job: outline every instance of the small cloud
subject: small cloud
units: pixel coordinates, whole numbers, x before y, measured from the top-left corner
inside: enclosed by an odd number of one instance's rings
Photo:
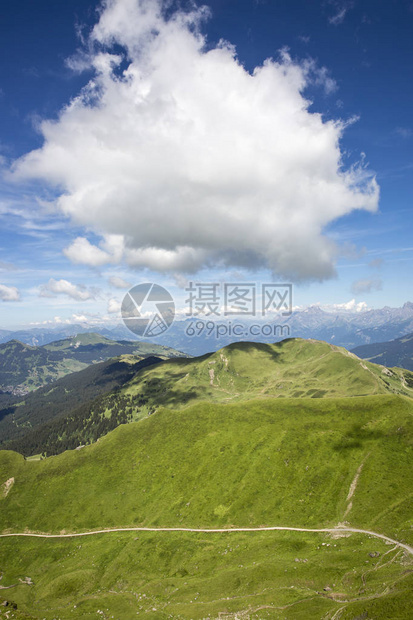
[[[108,301],[108,306],[107,311],[110,315],[111,314],[119,313],[121,309],[121,304],[118,299],[112,298]]]
[[[357,302],[354,298],[347,302],[332,304],[321,304],[320,302],[316,303],[311,306],[307,307],[307,310],[316,307],[321,308],[324,312],[335,313],[345,312],[349,313],[356,312],[362,312],[368,310],[368,306],[366,302]],[[297,307],[293,309],[302,309],[304,308]]]
[[[374,259],[369,262],[369,266],[374,269],[380,269],[382,266],[384,262],[382,258],[377,258],[375,259]]]
[[[45,320],[40,322],[34,322],[28,323],[32,326],[48,326],[81,324],[85,327],[95,327],[110,323],[114,319],[108,315],[92,314],[86,312],[82,314],[74,313],[69,318],[63,318],[59,316],[56,316],[52,319]]]
[[[63,252],[70,261],[76,264],[81,264],[93,267],[98,267],[108,263],[113,264],[119,263],[122,258],[124,251],[124,241],[122,235],[111,234],[107,234],[101,242],[99,247],[90,243],[85,237],[77,237]]]
[[[347,302],[340,304],[334,304],[333,307],[336,310],[354,311],[359,312],[363,311],[367,309],[367,303],[365,302],[357,302],[353,299],[348,302]]]
[[[0,284],[0,300],[7,302],[19,301],[20,299],[20,294],[19,290],[15,287],[11,286],[11,287],[4,285]]]
[[[328,20],[330,24],[337,25],[342,24],[349,10],[353,8],[354,4],[353,2],[336,0],[330,0],[329,4],[333,5],[335,12]]]
[[[326,94],[330,94],[336,91],[338,87],[336,81],[328,75],[328,71],[325,67],[321,67],[323,68],[318,69],[315,82],[318,86],[319,85],[323,86]]]
[[[305,70],[308,83],[314,84],[314,85],[323,87],[326,94],[330,94],[336,91],[338,87],[336,82],[329,74],[328,69],[324,66],[319,66],[314,59],[307,59],[303,64],[304,72]]]
[[[382,290],[382,279],[360,279],[360,280],[353,282],[351,289],[354,294],[361,294],[370,293],[376,291]]]
[[[305,44],[307,44],[311,41],[310,36],[306,36],[302,35],[297,37],[299,38],[298,39]]]
[[[118,276],[111,276],[108,281],[110,285],[116,288],[123,289],[127,289],[131,287],[131,283]]]
[[[110,257],[107,253],[96,246],[92,245],[85,237],[77,237],[73,243],[63,250],[64,255],[72,262],[76,264],[82,264],[94,267],[101,266],[109,262],[110,262]]]
[[[51,278],[48,283],[42,286],[40,290],[40,297],[54,297],[57,295],[66,295],[72,299],[79,301],[85,301],[95,299],[97,291],[93,291],[82,285],[76,285],[64,279],[58,280]]]
[[[395,133],[401,137],[405,139],[409,139],[409,138],[413,137],[413,129],[412,129],[408,127],[398,127],[395,129]]]

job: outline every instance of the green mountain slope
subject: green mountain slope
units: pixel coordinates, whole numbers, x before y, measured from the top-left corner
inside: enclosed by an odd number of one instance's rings
[[[10,392],[17,395],[23,395],[29,391],[50,383],[66,375],[83,369],[90,365],[110,358],[128,354],[143,356],[155,355],[164,358],[185,356],[184,354],[164,346],[143,342],[113,341],[98,334],[86,333],[39,347],[33,347],[14,340],[0,345],[0,391]]]
[[[76,336],[44,345],[42,348],[51,352],[64,352],[65,355],[76,359],[85,363],[91,363],[97,360],[103,360],[108,358],[126,354],[138,354],[142,356],[157,355],[164,358],[175,357],[187,357],[186,355],[169,347],[148,342],[134,342],[125,340],[115,341],[96,333],[83,333]]]
[[[236,344],[203,358],[168,360],[139,371],[119,389],[97,398],[87,410],[61,417],[72,427],[77,440],[82,438],[82,430],[122,415],[136,423],[123,424],[91,445],[40,461],[26,460],[16,452],[0,450],[0,533],[28,532],[69,533],[140,526],[161,527],[218,528],[278,526],[318,529],[342,524],[380,534],[413,546],[413,426],[412,373],[399,369],[388,369],[363,361],[342,349],[318,342],[296,339],[273,345]],[[413,602],[413,556],[406,550],[367,534],[268,531],[217,533],[137,531],[100,534],[81,538],[0,538],[1,587],[12,587],[0,593],[17,605],[16,617],[53,618],[134,618],[198,620],[225,618],[306,620],[409,619]],[[55,432],[57,421],[40,428]]]
[[[410,334],[391,341],[360,346],[352,351],[360,357],[378,364],[382,364],[389,367],[399,367],[408,369],[413,371],[413,334]]]
[[[390,370],[361,360],[343,348],[321,342],[297,339],[288,339],[276,344],[238,343],[230,345],[215,353],[198,358],[167,361],[158,366],[139,373],[121,392],[133,398],[139,396],[146,398],[153,407],[160,405],[178,407],[201,400],[212,402],[237,402],[257,398],[279,398],[286,397],[301,398],[340,397],[395,393],[409,396],[413,395],[413,373],[399,369]]]
[[[1,451],[0,480],[15,478],[15,484],[1,506],[0,527],[48,531],[72,530],[140,524],[201,526],[283,524],[315,526],[333,524],[341,520],[347,507],[346,497],[358,467],[365,461],[351,511],[352,523],[365,527],[372,526],[387,528],[387,534],[413,542],[413,532],[404,528],[411,518],[412,503],[410,469],[412,452],[413,402],[393,395],[349,399],[290,399],[259,401],[230,405],[197,405],[178,412],[164,409],[136,424],[123,425],[93,445],[41,461],[26,461],[15,452]],[[390,498],[396,505],[397,523],[391,523],[394,512],[389,507]]]
[[[297,339],[290,339],[273,345],[252,343],[239,343],[231,345],[215,353],[198,358],[188,359],[172,359],[142,370],[115,392],[100,397],[89,406],[69,413],[66,417],[39,427],[29,435],[12,443],[9,447],[27,456],[40,452],[50,455],[59,453],[66,449],[70,438],[70,446],[82,445],[105,434],[108,428],[114,428],[122,411],[124,415],[122,422],[140,420],[163,406],[178,410],[189,405],[201,402],[221,403],[242,402],[255,398],[325,398],[387,394],[413,395],[413,374],[399,369],[390,370],[361,360],[344,349],[320,342]]]
[[[348,398],[304,398],[260,399],[227,404],[200,403],[178,410],[163,409],[135,424],[123,425],[90,446],[41,461],[27,461],[14,452],[0,451],[0,481],[3,485],[3,496],[0,500],[0,531],[68,532],[127,526],[216,527],[282,525],[315,528],[333,526],[343,522],[413,544],[413,496],[410,483],[413,460],[413,401],[398,395],[380,395]],[[95,617],[99,610],[107,617],[131,618],[142,612],[146,618],[216,618],[221,617],[280,618],[330,618],[343,607],[341,618],[409,618],[412,595],[413,560],[405,552],[376,539],[358,535],[337,538],[324,534],[272,532],[235,534],[173,533],[113,533],[81,540],[0,539],[0,555],[4,584],[21,583],[11,593],[20,608],[40,618]],[[28,575],[35,585],[31,586],[18,582]]]

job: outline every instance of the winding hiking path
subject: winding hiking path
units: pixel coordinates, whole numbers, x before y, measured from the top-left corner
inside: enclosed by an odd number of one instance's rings
[[[94,530],[84,532],[64,534],[35,533],[29,532],[0,534],[0,538],[13,537],[62,538],[71,538],[111,533],[134,532],[175,532],[208,533],[258,532],[269,531],[288,531],[314,533],[328,533],[332,534],[351,533],[363,534],[384,540],[401,548],[413,556],[413,547],[384,535],[373,531],[349,527],[321,528],[316,529],[282,526],[269,526],[265,527],[245,527],[223,528],[196,528],[174,527],[137,527]]]

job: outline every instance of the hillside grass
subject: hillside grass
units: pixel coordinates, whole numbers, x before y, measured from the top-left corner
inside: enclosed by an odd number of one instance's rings
[[[0,564],[7,567],[3,575],[3,584],[19,584],[16,588],[5,591],[21,611],[28,610],[35,618],[55,619],[86,618],[127,619],[141,616],[153,620],[175,619],[238,618],[261,620],[280,618],[290,620],[329,619],[342,607],[341,619],[367,618],[408,619],[413,601],[413,562],[402,552],[382,542],[360,535],[338,538],[325,535],[278,532],[231,534],[157,533],[143,532],[103,535],[73,540],[6,539],[0,542]],[[28,576],[34,585],[21,583]]]
[[[297,339],[289,339],[275,344],[235,343],[215,353],[192,359],[173,359],[141,372],[123,388],[122,394],[133,399],[145,399],[152,408],[162,406],[179,408],[201,401],[225,403],[247,401],[253,398],[330,398],[363,396],[379,394],[399,394],[413,397],[413,373],[399,369],[389,369],[361,360],[343,348],[320,342]]]
[[[346,520],[356,526],[374,529],[402,541],[413,543],[413,497],[411,483],[413,459],[413,403],[408,399],[391,395],[348,399],[290,399],[257,401],[227,405],[202,404],[177,412],[164,409],[140,422],[121,426],[93,445],[41,461],[26,461],[16,452],[0,451],[0,484],[14,476],[15,482],[7,497],[0,499],[0,530],[61,532],[139,525],[197,527],[283,525],[314,527],[334,525],[343,520],[348,504],[346,498],[358,468],[364,463]]]
[[[141,371],[118,392],[130,409],[135,405],[135,422],[120,426],[91,445],[39,461],[25,459],[14,451],[0,451],[0,532],[39,532],[62,533],[132,526],[215,528],[282,526],[317,528],[346,524],[386,535],[413,545],[413,400],[407,397],[409,374],[365,363],[340,348],[292,339],[278,345],[237,344],[195,360],[170,360]],[[19,606],[14,618],[133,618],[198,620],[205,619],[364,620],[409,620],[413,603],[413,560],[404,550],[367,535],[334,535],[277,531],[240,533],[140,532],[110,533],[74,539],[4,538],[0,540],[1,587],[16,586],[0,593]]]

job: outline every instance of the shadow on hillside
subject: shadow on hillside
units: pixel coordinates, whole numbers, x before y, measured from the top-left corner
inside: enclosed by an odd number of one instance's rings
[[[244,342],[239,342],[233,343],[224,348],[230,351],[240,351],[246,353],[252,353],[255,351],[260,351],[270,356],[276,361],[279,361],[280,353],[275,350],[272,345],[266,343],[262,343],[250,342],[246,341]]]
[[[194,389],[187,391],[180,391],[171,393],[164,398],[162,402],[162,406],[169,408],[178,405],[180,406],[190,404],[194,400],[202,400],[203,395],[205,395],[205,399],[207,399],[207,391],[202,389]]]
[[[349,431],[343,435],[339,442],[338,442],[333,445],[333,449],[339,452],[362,447],[366,441],[377,440],[384,437],[385,433],[379,430],[366,429],[359,424],[355,424]]]
[[[0,410],[0,420],[14,413],[16,413],[15,412],[17,408],[16,406],[10,406]]]

